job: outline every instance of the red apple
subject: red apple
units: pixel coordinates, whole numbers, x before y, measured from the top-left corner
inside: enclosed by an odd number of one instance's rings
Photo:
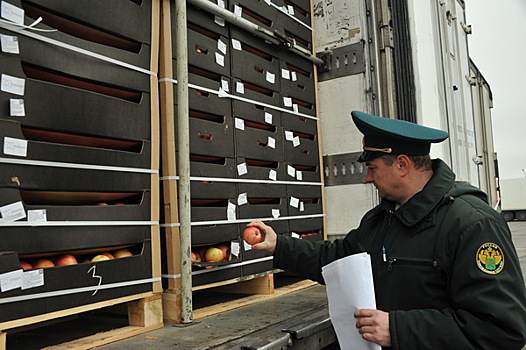
[[[243,238],[248,244],[253,245],[262,242],[263,238],[263,237],[260,231],[257,227],[249,227],[244,230],[243,234]]]
[[[223,253],[223,257],[222,261],[228,261],[228,260],[230,253],[230,247],[228,245],[224,244],[220,245],[218,247]]]
[[[124,248],[125,249],[120,249],[114,252],[114,254],[113,254],[115,258],[121,258],[130,256],[134,256],[133,255],[129,250]]]
[[[191,261],[194,262],[201,262],[201,258],[199,254],[195,252],[191,252]]]
[[[76,259],[73,255],[69,254],[65,254],[55,260],[55,266],[62,266],[73,265],[77,264],[77,260]]]
[[[224,255],[222,250],[216,247],[211,247],[206,250],[205,258],[207,262],[218,262],[223,260]]]
[[[199,256],[201,262],[206,261],[206,248],[200,248],[195,250],[196,254]]]
[[[114,257],[111,253],[107,252],[104,252],[101,254],[107,256],[110,260],[113,259],[114,259]]]
[[[95,262],[109,260],[111,259],[107,256],[103,254],[98,254],[100,255],[96,255],[93,259],[92,257],[91,262]]]
[[[55,266],[53,262],[51,260],[47,259],[39,259],[33,264],[33,268],[42,268],[53,267]]]
[[[102,202],[98,203],[97,202],[97,206],[106,206],[109,204]]]
[[[20,265],[23,269],[24,270],[32,269],[33,268],[32,265],[27,262],[23,261],[20,261]]]

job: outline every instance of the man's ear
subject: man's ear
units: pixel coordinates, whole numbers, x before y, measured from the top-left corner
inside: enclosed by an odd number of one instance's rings
[[[395,161],[395,165],[396,165],[398,170],[402,172],[402,175],[405,175],[409,171],[412,166],[412,164],[410,158],[407,156],[402,154],[397,157]]]

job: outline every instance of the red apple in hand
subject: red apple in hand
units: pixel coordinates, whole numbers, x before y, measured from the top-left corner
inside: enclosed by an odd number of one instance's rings
[[[206,250],[205,258],[207,262],[218,262],[223,260],[224,256],[224,255],[222,250],[216,247],[211,247]]]
[[[73,265],[77,264],[77,260],[76,259],[73,255],[69,254],[65,254],[55,260],[55,266],[62,266]]]
[[[263,237],[260,230],[256,227],[249,227],[244,230],[243,234],[243,238],[248,244],[253,245],[262,242],[263,238]]]
[[[39,259],[33,264],[33,268],[42,268],[53,267],[55,266],[53,262],[51,260],[47,259]]]

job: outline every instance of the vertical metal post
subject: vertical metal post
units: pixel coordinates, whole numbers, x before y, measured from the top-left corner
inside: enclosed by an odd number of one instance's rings
[[[191,323],[193,319],[192,306],[192,287],[191,264],[191,224],[190,185],[190,155],[189,132],[188,63],[187,38],[187,20],[186,1],[182,0],[175,0],[176,30],[175,29],[177,95],[177,128],[178,170],[179,182],[178,187],[179,193],[178,197],[179,207],[180,235],[181,275],[181,323]]]

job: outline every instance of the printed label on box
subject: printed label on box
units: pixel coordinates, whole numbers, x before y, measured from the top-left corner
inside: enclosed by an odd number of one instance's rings
[[[12,155],[16,156],[25,157],[27,156],[27,147],[28,141],[26,140],[13,138],[9,137],[4,137],[3,153],[7,155]]]
[[[217,46],[218,50],[222,52],[224,54],[226,54],[227,46],[220,38],[218,41],[218,42]]]
[[[17,24],[23,25],[24,23],[24,10],[5,1],[1,1],[1,7],[0,14],[1,12],[1,17],[11,21]]]
[[[289,176],[294,177],[295,177],[296,169],[290,165],[288,165],[287,168],[287,172]]]
[[[294,136],[293,132],[289,131],[285,131],[285,140],[290,141],[292,141],[294,137]]]
[[[14,117],[19,116],[23,117],[25,114],[24,100],[22,99],[10,99],[10,116]]]
[[[292,98],[290,97],[283,97],[283,100],[284,106],[288,107],[292,107],[293,103],[292,102]]]
[[[252,248],[250,244],[249,244],[245,241],[243,241],[244,247],[244,251],[248,251],[253,249]]]
[[[0,207],[0,214],[3,220],[1,221],[2,223],[6,222],[10,222],[22,219],[26,217],[25,209],[24,208],[23,203],[21,201],[13,203]]]
[[[245,125],[244,120],[239,118],[235,118],[235,127],[240,130],[245,130]]]
[[[2,74],[1,76],[0,87],[1,91],[23,96],[24,95],[25,85],[25,79],[14,77],[6,74]]]
[[[36,270],[24,271],[23,275],[22,276],[22,290],[38,287],[44,285],[44,270],[42,269],[38,269]]]
[[[241,93],[239,94],[244,94],[244,84],[241,82],[236,82],[236,92]]]
[[[275,139],[269,136],[268,139],[267,143],[268,147],[275,149],[276,142]]]
[[[304,204],[305,203],[301,202],[299,204],[299,211],[302,212],[304,211]]]
[[[280,209],[272,209],[271,214],[272,212],[272,217],[276,219],[280,217]]]
[[[227,220],[230,221],[235,221],[236,219],[236,205],[232,203],[229,202],[228,204],[227,211]]]
[[[269,179],[275,181],[277,180],[277,171],[273,169],[272,169],[270,170],[269,171]]]
[[[222,17],[216,16],[215,15],[214,21],[216,24],[222,27],[226,26],[225,25],[225,21]]]
[[[45,209],[41,209],[37,210],[28,210],[27,215],[27,221],[30,222],[47,222],[47,210]]]
[[[240,206],[248,203],[247,193],[241,193],[240,195],[239,193],[238,200],[238,205]]]
[[[224,67],[225,59],[224,61],[224,56],[219,53],[216,52],[215,55],[216,63],[221,66]]]
[[[293,71],[291,73],[291,80],[293,81],[297,81],[297,73]]]
[[[236,242],[232,241],[230,246],[231,254],[237,257],[239,257],[240,251],[240,246],[239,242]]]
[[[231,41],[232,42],[232,46],[235,50],[242,51],[242,46],[240,41],[236,39],[232,38]]]
[[[248,173],[247,165],[246,163],[242,163],[237,165],[238,175],[244,175]]]
[[[296,174],[296,179],[298,180],[302,180],[302,171],[297,171]]]
[[[271,113],[265,112],[264,118],[266,123],[271,124],[272,124],[273,120],[273,115]]]
[[[298,113],[299,109],[298,104],[293,104],[292,107],[293,107],[293,111],[296,113]]]
[[[5,292],[19,288],[21,288],[22,284],[22,276],[23,270],[21,269],[1,274],[0,275],[0,290],[1,292]]]
[[[221,87],[223,91],[228,92],[229,90],[229,82],[226,80],[221,80]]]
[[[266,79],[269,83],[274,84],[275,82],[275,74],[271,73],[267,71],[266,74]]]
[[[0,33],[0,37],[1,51],[5,53],[18,54],[20,53],[19,48],[19,41],[17,36],[12,36],[1,34]]]
[[[300,144],[300,140],[299,136],[295,136],[292,141],[293,145],[293,147],[298,147]]]
[[[224,0],[217,0],[217,5],[222,8],[225,8],[225,4]]]
[[[291,232],[291,236],[292,238],[296,238],[300,239],[301,237],[300,235],[294,232]]]
[[[290,71],[286,69],[282,69],[281,71],[281,75],[283,79],[291,80],[290,79]]]
[[[235,4],[234,7],[234,14],[238,16],[242,16],[242,9],[239,5]]]
[[[295,197],[291,197],[290,200],[290,206],[295,207],[293,208],[298,208],[299,206],[299,199]]]

